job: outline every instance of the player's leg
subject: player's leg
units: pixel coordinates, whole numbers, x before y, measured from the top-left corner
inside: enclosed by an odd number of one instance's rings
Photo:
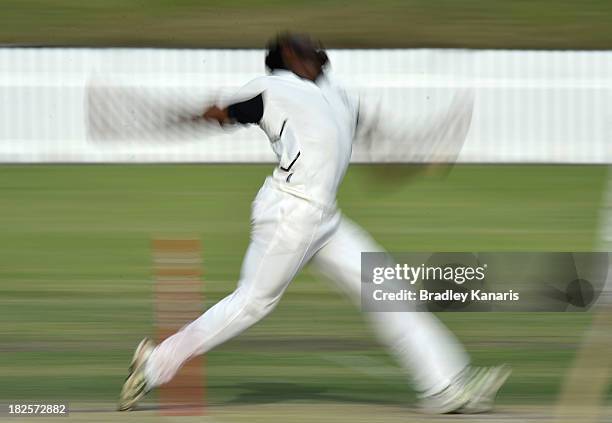
[[[400,364],[412,378],[417,389],[426,395],[435,393],[447,387],[455,377],[463,371],[469,363],[469,358],[457,339],[431,313],[421,312],[367,312],[367,316],[373,325],[375,332],[382,342],[387,345]],[[315,254],[312,261],[316,268],[332,280],[359,306],[361,302],[361,252],[384,251],[381,247],[374,242],[368,234],[348,219],[344,218],[339,228],[327,244]]]
[[[477,368],[468,366],[469,358],[459,342],[432,314],[425,312],[366,312],[379,338],[387,345],[403,367],[412,378],[416,387],[421,393],[421,410],[430,413],[446,413],[450,412],[471,413],[483,412],[491,409],[497,392],[510,374],[509,367]],[[371,251],[384,251],[371,238],[368,234],[348,219],[343,219],[342,223],[326,245],[313,256],[313,262],[318,269],[335,281],[353,300],[357,305],[361,305],[361,253]]]
[[[253,212],[253,227],[250,244],[243,262],[240,281],[236,290],[208,310],[201,316],[154,348],[145,342],[138,348],[134,359],[135,363],[123,388],[119,408],[123,410],[131,409],[146,391],[169,381],[184,363],[192,357],[206,352],[246,330],[273,310],[290,282],[303,265],[329,236],[321,231],[322,212],[306,202],[270,189],[263,189],[254,203]]]
[[[256,217],[252,233],[252,238],[243,262],[240,281],[236,290],[209,309],[203,315],[157,346],[149,358],[146,368],[146,376],[149,387],[154,387],[169,381],[185,361],[194,356],[202,354],[236,336],[269,314],[277,304],[289,283],[302,266],[312,256],[309,252],[317,241],[319,216],[307,214],[314,210],[299,210],[305,204],[300,200],[285,199],[285,204],[274,204],[258,213],[262,217]],[[278,217],[280,207],[292,210],[293,216]],[[293,204],[286,204],[289,200]]]
[[[158,345],[149,358],[146,368],[146,376],[149,389],[167,382],[172,379],[181,366],[191,357],[205,353],[239,334],[263,318],[273,310],[298,268],[298,262],[291,256],[283,257],[266,254],[266,247],[251,244],[248,249],[242,265],[242,275],[237,289],[207,310],[204,314]]]

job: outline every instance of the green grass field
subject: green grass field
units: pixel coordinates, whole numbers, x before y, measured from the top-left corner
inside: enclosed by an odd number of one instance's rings
[[[221,2],[190,0],[55,0],[51,2],[40,0],[0,0],[0,44],[85,45],[201,47],[262,47],[275,32],[287,29],[312,32],[330,47],[423,47],[609,49],[612,45],[612,3],[606,0],[460,0],[383,0],[379,1],[351,0],[280,1],[276,0],[228,0]]]
[[[206,305],[210,305],[234,289],[248,237],[250,203],[271,165],[208,165],[122,166],[118,165],[0,166],[0,402],[19,399],[47,399],[115,402],[133,346],[144,335],[153,334],[153,289],[150,239],[157,236],[198,236],[203,242]],[[340,194],[340,204],[346,214],[368,229],[390,251],[590,251],[597,238],[597,219],[606,172],[604,167],[564,166],[465,166],[456,167],[446,179],[424,175],[404,185],[395,178],[374,178],[373,167],[352,166]],[[242,336],[207,355],[208,402],[213,405],[245,405],[288,402],[402,405],[411,402],[414,394],[385,352],[380,349],[356,309],[307,268],[289,288],[288,293],[272,316]],[[447,313],[439,316],[459,335],[477,364],[510,363],[516,370],[501,395],[502,404],[549,404],[555,401],[561,381],[572,360],[580,335],[590,321],[590,314],[487,314]],[[396,168],[395,177],[408,171]]]

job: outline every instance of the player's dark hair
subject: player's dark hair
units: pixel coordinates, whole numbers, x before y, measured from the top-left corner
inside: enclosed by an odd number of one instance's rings
[[[267,53],[265,61],[266,68],[270,71],[281,69],[287,69],[282,58],[281,47],[277,40],[273,40],[268,43],[267,48]]]
[[[265,65],[269,71],[280,69],[288,69],[282,58],[282,49],[289,46],[297,55],[306,60],[312,60],[318,63],[322,69],[330,62],[324,48],[320,42],[312,40],[308,35],[302,34],[295,34],[286,32],[278,35],[267,44],[267,54],[265,60]]]

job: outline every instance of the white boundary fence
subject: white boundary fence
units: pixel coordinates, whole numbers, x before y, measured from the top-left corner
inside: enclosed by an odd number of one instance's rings
[[[414,50],[333,50],[329,52],[333,73],[350,88],[377,99],[407,122],[444,106],[459,87],[474,87],[476,95],[473,122],[465,145],[459,157],[460,162],[612,163],[612,52],[564,52],[444,50],[418,49]],[[258,50],[83,49],[72,48],[0,48],[0,162],[273,162],[274,157],[263,134],[256,128],[176,142],[137,143],[95,143],[87,139],[84,99],[87,85],[93,79],[117,81],[124,85],[176,92],[200,92],[209,97],[229,92],[264,72],[263,61],[264,51]],[[367,157],[356,154],[353,161],[369,161]]]

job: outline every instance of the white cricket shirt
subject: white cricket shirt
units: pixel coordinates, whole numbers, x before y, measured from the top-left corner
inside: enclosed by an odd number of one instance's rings
[[[276,70],[272,74],[256,78],[241,88],[233,98],[232,102],[246,101],[260,95],[264,110],[258,124],[268,137],[279,162],[272,175],[273,184],[279,189],[327,207],[335,205],[337,190],[344,176],[350,160],[358,116],[358,98],[350,97],[342,87],[336,84],[326,75],[321,75],[316,82],[301,78],[290,71]]]

